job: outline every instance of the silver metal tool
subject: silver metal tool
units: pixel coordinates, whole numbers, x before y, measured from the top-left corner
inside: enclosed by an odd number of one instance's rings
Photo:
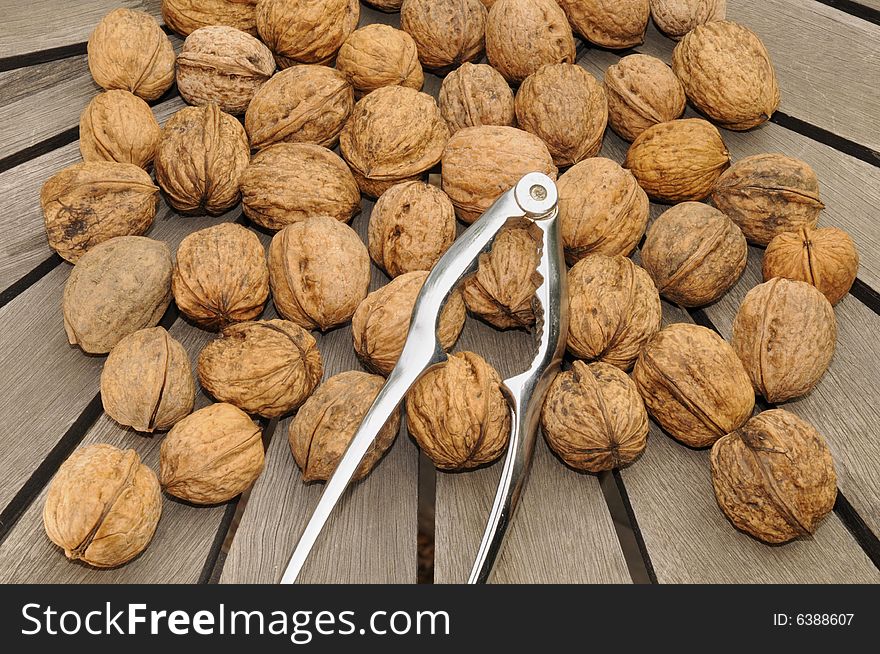
[[[480,254],[490,248],[495,237],[510,220],[525,220],[541,233],[541,256],[538,271],[542,279],[535,296],[536,331],[538,350],[528,370],[503,381],[503,387],[511,408],[512,431],[496,495],[485,532],[468,583],[487,582],[528,473],[536,438],[538,421],[546,390],[560,368],[567,330],[567,304],[564,263],[558,225],[558,194],[554,182],[541,172],[524,175],[514,188],[505,193],[472,225],[453,244],[437,263],[427,278],[415,303],[407,339],[398,362],[367,413],[333,474],[326,484],[315,510],[299,540],[280,583],[294,583],[326,522],[381,428],[396,409],[411,386],[431,367],[445,361],[447,356],[437,339],[437,323],[446,299],[464,276],[476,270]]]

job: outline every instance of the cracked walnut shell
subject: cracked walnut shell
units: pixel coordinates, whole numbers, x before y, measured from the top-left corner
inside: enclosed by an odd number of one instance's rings
[[[650,14],[649,0],[558,0],[574,30],[590,42],[605,48],[618,49],[630,48],[643,43]]]
[[[112,90],[97,95],[89,103],[81,115],[79,130],[79,147],[84,161],[107,161],[132,164],[146,169],[152,162],[158,147],[161,131],[158,122],[146,102],[126,90]]]
[[[300,326],[286,320],[266,320],[234,324],[224,328],[220,336],[205,347],[198,358],[198,374],[201,386],[219,401],[227,402],[250,414],[255,414],[268,418],[279,417],[299,407],[311,394],[320,381],[323,373],[322,359],[314,338]]]
[[[719,506],[735,527],[766,543],[777,544],[814,533],[823,517],[833,509],[837,494],[837,480],[832,456],[825,440],[813,426],[792,413],[780,408],[760,413],[734,432],[721,438],[712,448],[710,459],[713,485]]]
[[[514,95],[509,85],[500,73],[487,64],[475,64],[468,62],[446,75],[442,83],[438,100],[440,111],[447,123],[451,134],[465,127],[492,125],[513,126],[516,122]]]
[[[359,21],[360,7],[358,0],[311,0],[307,2],[292,2],[288,0],[259,0],[256,10],[256,27],[261,40],[273,51],[279,67],[286,68],[299,63],[327,63],[331,62],[347,37],[354,31]]]
[[[724,20],[726,15],[726,0],[650,0],[651,15],[658,29],[671,38],[678,40],[699,25],[710,22]]]
[[[597,473],[605,470],[618,469],[630,464],[643,453],[647,445],[648,421],[644,404],[633,382],[624,372],[613,366],[603,363],[587,364],[581,361],[574,361],[571,369],[559,373],[550,386],[542,409],[541,420],[542,430],[549,446],[565,463],[579,471]]]
[[[48,539],[63,549],[68,560],[81,561],[97,568],[112,568],[128,562],[146,549],[156,529],[162,511],[162,500],[159,484],[153,471],[141,462],[137,452],[130,449],[124,451],[108,444],[94,444],[79,448],[60,467],[49,485],[43,510],[43,522]]]
[[[143,234],[149,229],[155,217],[158,201],[158,189],[144,170],[133,164],[99,161],[91,161],[68,166],[48,179],[42,187],[40,196],[49,246],[65,260],[75,263],[90,249],[114,237]]]
[[[119,424],[143,432],[165,431],[192,411],[196,391],[188,354],[181,344],[170,336],[163,327],[154,327],[137,331],[125,337],[113,348],[105,361],[100,380],[101,397],[104,411]]]
[[[660,299],[656,288],[647,272],[624,256],[609,257],[594,253],[582,259],[568,271],[569,323],[567,347],[574,356],[592,361],[597,360],[627,371],[631,368],[646,342],[660,329],[662,316]]]
[[[775,278],[751,289],[745,296],[734,320],[731,342],[749,375],[755,390],[772,403],[783,402],[806,394],[814,388],[829,366],[835,349],[837,330],[833,308],[827,299],[819,290],[805,282]]]
[[[395,366],[403,349],[409,329],[411,316],[416,299],[428,275],[427,271],[415,271],[400,275],[384,286],[369,294],[359,305],[352,319],[352,333],[355,351],[366,368],[374,372],[387,376]],[[437,326],[437,337],[442,348],[447,351],[455,344],[464,326],[466,315],[465,307],[460,290],[456,290],[447,298]]]
[[[179,34],[186,36],[199,28],[214,25],[223,25],[233,27],[256,36],[255,9],[258,0],[163,0],[161,8],[164,22],[170,28]]]
[[[751,417],[756,398],[749,377],[733,348],[717,334],[708,328],[688,323],[675,323],[654,335],[642,350],[633,370],[632,377],[644,400],[649,414],[673,437],[691,447],[707,447],[723,436],[739,428]]]
[[[176,304],[182,313],[203,329],[215,331],[231,323],[254,319],[262,313],[269,291],[269,275],[264,248],[257,235],[244,227],[234,223],[222,223],[190,234],[180,242],[172,282],[172,289]]]
[[[358,95],[365,95],[380,87],[398,85],[420,90],[424,82],[424,75],[418,57],[416,44],[410,35],[403,31],[384,24],[370,24],[351,33],[340,48],[336,61],[336,67],[350,82]]]
[[[475,61],[483,54],[487,11],[479,0],[405,0],[401,8],[401,29],[411,35],[417,47],[419,60],[429,70],[442,71],[454,68],[465,62]]]
[[[303,482],[326,481],[333,473],[365,415],[384,384],[384,379],[380,376],[357,371],[349,371],[335,375],[322,384],[300,409],[291,422],[288,434],[288,438],[294,460],[302,472]],[[367,451],[353,477],[353,482],[362,479],[369,474],[396,439],[400,426],[400,410],[395,410]]]
[[[463,470],[475,468],[494,461],[504,452],[509,439],[510,425],[510,409],[501,389],[501,380],[496,370],[477,354],[470,352],[459,352],[449,356],[446,362],[429,370],[410,389],[406,398],[407,427],[424,453],[442,470]]]

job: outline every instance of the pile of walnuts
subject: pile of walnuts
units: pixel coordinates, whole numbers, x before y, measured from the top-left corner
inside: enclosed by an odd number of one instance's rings
[[[568,265],[571,365],[552,382],[541,423],[548,444],[567,465],[591,473],[632,464],[646,449],[649,415],[671,436],[692,447],[711,447],[712,476],[718,503],[736,527],[773,544],[811,533],[835,501],[835,471],[825,440],[807,423],[781,408],[753,415],[756,392],[773,404],[802,396],[814,388],[830,363],[837,335],[832,305],[846,295],[857,273],[858,256],[850,236],[835,227],[816,228],[822,205],[815,173],[806,163],[780,154],[750,156],[733,164],[719,128],[746,131],[768,120],[779,104],[779,88],[769,55],[756,33],[725,18],[724,0],[407,0],[369,3],[400,14],[400,27],[360,24],[358,0],[323,0],[307,3],[164,0],[164,23],[186,38],[178,54],[154,17],[136,10],[115,9],[97,25],[88,42],[88,66],[102,92],[83,111],[79,135],[83,160],[48,178],[40,194],[49,246],[72,265],[62,307],[69,342],[87,353],[107,355],[100,383],[104,410],[119,424],[139,432],[165,432],[158,477],[134,452],[102,444],[81,448],[63,464],[48,490],[44,512],[46,533],[68,556],[101,568],[121,565],[144,550],[156,529],[164,492],[197,505],[227,502],[253,485],[264,465],[260,422],[288,415],[291,455],[306,482],[328,479],[401,353],[415,299],[430,270],[457,237],[457,220],[471,224],[525,173],[539,170],[558,180],[561,231]],[[505,452],[511,421],[498,372],[476,352],[458,352],[416,382],[405,402],[409,433],[439,469],[460,470],[491,464]],[[531,327],[539,247],[527,228],[515,225],[501,233],[475,273],[449,298],[438,325],[440,343],[453,348],[469,312],[499,329]],[[712,330],[689,323],[662,326],[662,298],[688,308],[715,302],[738,282],[749,256],[748,243],[765,246],[764,282],[745,295],[729,344]],[[677,41],[671,65],[641,53],[625,56],[598,80],[576,63],[575,36],[607,49],[628,49],[642,43],[651,17],[660,30]],[[174,251],[147,236],[161,200],[183,215],[222,214],[240,205],[244,217],[188,234]],[[363,368],[325,379],[319,333],[348,323]],[[187,350],[158,324],[172,300],[188,322],[218,335],[198,356],[195,374]],[[397,437],[399,412],[384,427],[355,476],[368,476]],[[188,105],[160,127],[148,103],[164,97],[174,83]],[[598,156],[608,127],[631,144],[624,165]],[[366,244],[348,224],[361,210],[363,196],[374,198]],[[445,75],[437,99],[423,92],[426,70]],[[369,293],[373,264],[389,278],[387,284]],[[673,205],[649,225],[649,200]],[[216,402],[193,412],[198,385]],[[270,298],[280,319],[261,319]],[[682,118],[688,101],[704,118]],[[442,186],[425,183],[440,166]],[[255,230],[273,235],[267,251]],[[629,258],[641,244],[639,266]]]

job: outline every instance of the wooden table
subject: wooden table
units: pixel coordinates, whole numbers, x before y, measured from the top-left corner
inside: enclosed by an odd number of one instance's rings
[[[812,538],[770,548],[734,530],[717,508],[711,488],[707,452],[684,448],[652,425],[647,452],[633,467],[600,476],[580,475],[559,464],[540,440],[530,481],[496,570],[498,582],[880,582],[880,298],[880,229],[876,213],[880,202],[880,75],[878,2],[822,3],[811,0],[730,0],[729,16],[750,26],[764,39],[776,65],[784,99],[773,121],[749,133],[723,132],[734,159],[774,150],[807,160],[819,174],[826,208],[820,222],[849,230],[860,249],[862,264],[854,291],[836,307],[840,338],[832,367],[812,394],[785,406],[811,422],[827,437],[836,461],[840,492],[838,504]],[[80,111],[99,90],[88,73],[84,43],[99,18],[116,6],[142,7],[161,19],[158,0],[0,0],[0,220],[0,370],[0,581],[9,582],[275,582],[321,488],[303,485],[287,446],[288,419],[264,422],[267,467],[251,492],[227,505],[201,509],[166,497],[156,538],[144,554],[119,570],[100,571],[68,562],[43,533],[41,513],[46,484],[69,453],[82,444],[104,442],[135,449],[156,470],[161,436],[145,437],[121,428],[102,413],[98,385],[103,358],[87,356],[68,345],[62,325],[61,293],[71,268],[47,248],[38,197],[45,178],[79,159],[77,127]],[[312,582],[416,582],[419,524],[423,541],[433,539],[435,582],[462,582],[473,557],[501,466],[497,465],[470,474],[436,474],[404,432],[375,472],[346,495],[303,573]],[[471,319],[457,347],[481,352],[506,375],[523,367],[531,338],[525,333],[498,333]],[[761,251],[753,247],[743,279],[719,303],[691,313],[664,303],[665,322],[696,321],[729,336],[733,317],[743,295],[760,280]],[[239,207],[220,218],[180,218],[163,203],[149,235],[175,246],[192,230],[242,217]],[[357,366],[348,327],[318,337],[328,376]],[[179,319],[172,306],[162,322],[194,357],[212,336]],[[621,55],[579,45],[579,63],[598,77]],[[669,60],[674,43],[649,26],[646,42],[634,50]],[[153,106],[161,122],[184,104],[174,91]],[[627,144],[608,131],[602,155],[622,162]],[[362,8],[362,22],[398,23],[399,17]],[[372,204],[366,201],[353,225],[363,237]],[[441,80],[428,74],[424,90],[436,94]],[[388,281],[376,270],[374,288]]]

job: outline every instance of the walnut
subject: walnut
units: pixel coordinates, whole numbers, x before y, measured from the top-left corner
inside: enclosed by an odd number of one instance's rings
[[[359,0],[313,0],[309,2],[291,2],[287,0],[259,0],[256,10],[256,27],[261,40],[273,51],[279,67],[284,68],[300,63],[327,63],[331,62],[347,37],[352,33],[358,24],[360,9]]]
[[[292,224],[284,228],[273,237],[269,252],[270,285],[276,309],[285,318],[307,329],[317,328],[323,331],[346,322],[351,318],[360,302],[367,296],[370,280],[370,259],[366,248],[353,229],[333,218],[325,216],[314,216],[308,220]]]
[[[177,60],[177,87],[185,101],[193,105],[217,104],[222,111],[232,114],[241,114],[245,112],[254,94],[272,75],[275,69],[275,62],[271,51],[254,37],[233,27],[215,25],[201,28],[191,33],[186,39]]]
[[[452,134],[464,127],[491,125],[513,126],[516,122],[514,96],[506,81],[500,73],[487,64],[475,64],[467,62],[446,76],[442,83],[439,95],[439,108]]]
[[[145,171],[134,164],[98,161],[91,161],[72,165],[55,174],[44,183],[40,197],[49,246],[65,260],[75,263],[91,248],[112,238],[125,235],[141,235],[149,229],[156,214],[159,190]]]
[[[419,59],[426,69],[437,71],[445,71],[457,67],[462,63],[478,60],[483,53],[487,11],[479,0],[406,0],[401,8],[401,28],[411,36],[417,45]]]
[[[404,0],[364,0],[365,4],[385,12],[396,12],[400,10]]]
[[[433,98],[426,94],[407,87],[392,86],[379,88],[359,101],[340,135],[340,151],[352,170],[362,192],[372,197],[377,197],[394,184],[404,181],[421,178],[425,172],[439,162],[449,136],[449,131]]]
[[[279,142],[311,143],[331,148],[337,143],[339,134],[354,108],[353,88],[339,71],[325,66],[315,65],[297,65],[279,72],[258,90],[252,99],[245,116],[245,126],[253,148],[262,149]]]
[[[766,543],[777,544],[814,533],[823,517],[833,509],[837,494],[837,481],[832,456],[825,440],[814,427],[792,413],[780,408],[760,413],[739,429],[717,441],[712,449],[710,458],[713,485],[719,506],[735,527]]]
[[[642,350],[633,370],[632,377],[644,400],[649,413],[669,434],[690,447],[707,447],[723,436],[741,427],[752,415],[755,399],[749,377],[734,350],[717,334],[708,328],[688,323],[675,323],[654,335]]]
[[[829,366],[835,349],[837,330],[833,307],[819,290],[805,282],[775,278],[753,288],[745,296],[734,321],[731,342],[751,378],[754,388],[771,403],[783,402],[806,394],[814,388]]]
[[[302,143],[279,143],[262,150],[254,156],[241,177],[242,208],[246,216],[256,224],[271,230],[278,230],[288,225],[311,219],[317,216],[328,216],[346,223],[360,210],[360,194],[354,178],[343,160],[325,147]]]
[[[442,187],[452,201],[458,217],[466,223],[472,223],[504,193],[514,186],[523,175],[532,172],[543,172],[555,180],[557,171],[546,145],[538,137],[519,129],[503,126],[480,126],[461,129],[454,134],[447,144],[442,157]]]
[[[711,191],[710,200],[722,211],[738,224],[750,242],[761,245],[767,245],[773,237],[780,233],[796,230],[803,226],[815,227],[820,213],[824,206],[819,197],[819,182],[813,169],[803,161],[780,154],[759,154],[739,160],[717,179]]]
[[[768,120],[780,104],[780,93],[774,69],[764,45],[756,34],[742,25],[728,21],[714,21],[696,27],[684,36],[673,52],[673,70],[684,86],[688,98],[698,110],[723,127],[733,130],[747,130]]]
[[[650,0],[651,15],[657,28],[671,38],[678,40],[699,25],[714,21],[724,20],[726,13],[726,0]]]
[[[187,107],[174,114],[165,124],[155,162],[156,179],[171,206],[181,213],[219,215],[236,205],[240,200],[239,181],[249,161],[250,151],[245,131],[238,121],[228,114],[221,112],[217,105],[211,104],[203,107]]]
[[[100,380],[101,395],[104,411],[119,424],[142,432],[165,431],[192,411],[195,395],[195,387],[188,354],[181,344],[170,336],[163,327],[154,327],[137,331],[123,338],[113,348],[105,361]]]
[[[630,48],[643,43],[650,14],[649,0],[561,0],[557,0],[566,14],[574,30],[590,42],[603,47],[614,49]]]
[[[412,387],[406,397],[407,427],[421,449],[439,469],[448,470],[472,469],[495,461],[505,450],[509,439],[510,425],[510,409],[501,389],[501,380],[496,370],[477,354],[470,352],[460,352],[449,356],[446,362],[429,370]]]
[[[396,185],[387,190],[377,201],[370,216],[368,233],[369,249],[372,260],[391,277],[414,271],[430,270],[456,238],[456,224],[454,207],[446,194],[435,186],[418,181],[411,181]]]
[[[669,66],[659,59],[644,54],[634,54],[622,58],[618,63],[608,67],[604,77],[604,87],[608,101],[609,124],[616,133],[626,140],[631,142],[652,125],[677,119],[683,114],[686,103],[684,88]]]
[[[576,56],[574,39],[566,15],[555,0],[497,0],[489,11],[486,27],[486,52],[490,63],[510,82],[519,83],[545,64],[560,63],[574,63]]]
[[[763,273],[764,281],[779,277],[807,282],[819,289],[833,306],[846,296],[855,280],[859,265],[859,256],[854,242],[846,232],[834,227],[816,229],[803,225],[797,232],[784,232],[777,235],[768,245],[763,257]]]
[[[162,0],[161,10],[164,21],[167,26],[179,34],[185,36],[202,27],[213,25],[224,25],[236,28],[256,37],[255,8],[258,0]]]
[[[524,80],[517,94],[515,103],[517,120],[521,128],[538,136],[545,142],[556,166],[565,167],[595,155],[600,151],[608,117],[608,106],[604,90],[597,80],[583,68],[574,64],[554,64],[543,66]]]
[[[399,85],[419,90],[424,82],[424,75],[418,57],[416,44],[410,35],[403,31],[384,24],[371,24],[354,31],[345,41],[339,51],[336,62],[336,66],[353,86],[357,95],[362,96],[381,87]]]
[[[270,418],[278,417],[296,409],[309,397],[320,381],[323,373],[322,359],[314,338],[300,326],[286,320],[267,320],[234,324],[224,328],[219,338],[209,343],[202,351],[198,359],[198,374],[201,386],[217,400],[230,403],[248,413]]]
[[[592,361],[597,360],[627,371],[631,368],[646,342],[661,328],[661,304],[657,290],[647,272],[623,256],[608,257],[600,254],[592,254],[580,260],[568,271],[569,326],[567,348],[574,356]]]
[[[175,54],[171,42],[151,15],[143,11],[120,8],[110,12],[103,18],[89,37],[87,46],[89,70],[96,83],[106,90],[117,89],[127,90],[147,101],[159,99],[174,83]]]
[[[746,266],[748,255],[748,246],[740,229],[724,214],[708,205],[694,202],[685,202],[668,209],[651,226],[641,250],[642,264],[650,275],[663,297],[684,307],[696,307],[706,305],[719,299],[738,281]]]
[[[535,293],[541,281],[537,268],[540,261],[540,245],[525,226],[516,226],[504,229],[494,240],[491,251],[480,255],[477,273],[465,279],[462,285],[465,302],[469,310],[498,329],[525,328],[535,323],[533,304]]]
[[[374,372],[387,376],[395,366],[405,343],[416,298],[428,275],[427,271],[415,271],[400,275],[386,285],[371,293],[360,303],[352,319],[352,333],[355,350],[366,368]],[[460,291],[455,291],[448,298],[441,314],[437,330],[438,339],[443,349],[448,350],[455,344],[463,328],[466,316],[465,307]]]
[[[169,248],[165,243],[138,236],[119,236],[97,245],[84,255],[73,268],[64,289],[63,300],[64,326],[70,343],[91,354],[106,354],[126,336],[141,329],[157,325],[171,300],[172,263]]]
[[[596,253],[609,256],[620,255],[628,256],[632,253],[644,234],[649,216],[649,202],[647,196],[630,172],[611,160],[599,157],[593,157],[576,164],[558,179],[560,231],[567,262],[572,265],[589,254]]]
[[[717,129],[703,119],[680,119],[654,125],[648,128],[637,137],[629,148],[624,166],[630,170],[651,199],[671,203],[690,200],[699,201],[708,196],[715,182],[730,163],[729,153]]]
[[[288,438],[294,460],[302,472],[302,478],[305,483],[328,480],[334,471],[367,412],[384,384],[384,379],[380,376],[357,371],[349,371],[335,375],[322,384],[300,409],[290,423]],[[353,477],[353,482],[362,479],[370,473],[395,440],[400,428],[400,411],[395,410],[367,451]]]
[[[152,162],[158,147],[161,131],[158,123],[149,106],[141,99],[125,90],[113,90],[99,94],[92,99],[81,115],[79,129],[79,146],[84,161],[107,161],[132,164],[146,169]]]
[[[648,419],[644,404],[632,380],[618,368],[604,363],[587,364],[581,361],[574,361],[571,369],[558,374],[550,386],[543,406],[541,420],[542,430],[549,446],[568,465],[580,471],[596,473],[629,465],[643,453],[647,445]]]
[[[261,473],[264,463],[264,453],[261,430],[244,412],[229,403],[217,403],[196,411],[176,424],[163,440],[160,450],[160,480],[163,489],[170,494],[185,501],[200,505],[220,504],[229,501],[249,488]]]
[[[93,444],[78,449],[60,466],[48,489],[43,510],[43,522],[48,538],[64,550],[65,556],[72,561],[80,561],[99,568],[112,568],[128,562],[146,549],[156,529],[162,510],[161,492],[155,475],[141,460],[134,450],[121,450],[107,444]]]
[[[269,291],[269,276],[264,247],[255,233],[236,223],[223,223],[191,233],[184,238],[178,248],[172,283],[172,289],[176,304],[181,312],[200,327],[213,331],[220,329],[231,323],[254,319],[262,313]]]

